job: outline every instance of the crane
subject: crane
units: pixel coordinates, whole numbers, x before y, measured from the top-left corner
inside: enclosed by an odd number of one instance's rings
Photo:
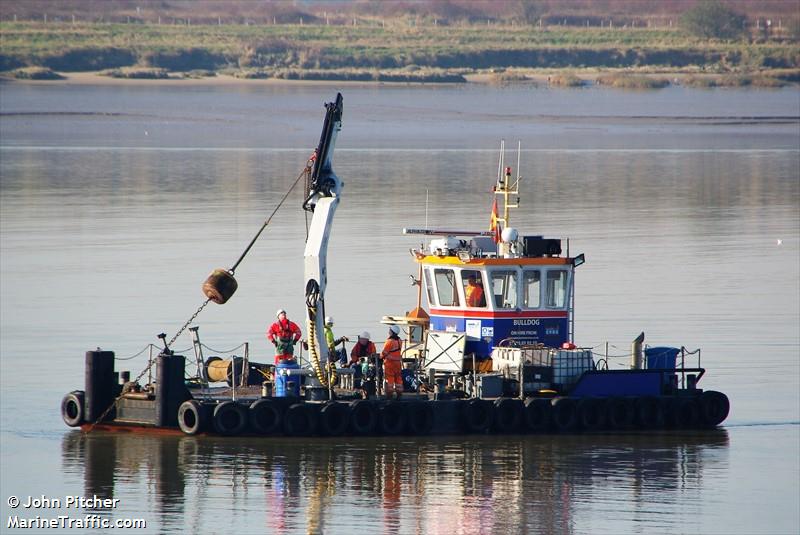
[[[308,193],[303,203],[303,209],[313,214],[308,233],[304,254],[304,268],[308,339],[312,365],[317,379],[324,386],[328,386],[328,376],[326,372],[328,360],[328,348],[324,336],[325,296],[327,281],[327,267],[326,262],[327,248],[334,215],[339,202],[343,184],[333,171],[332,160],[337,135],[340,129],[343,110],[343,97],[338,92],[335,102],[325,103],[326,113],[320,140],[314,156],[315,160],[309,183]]]

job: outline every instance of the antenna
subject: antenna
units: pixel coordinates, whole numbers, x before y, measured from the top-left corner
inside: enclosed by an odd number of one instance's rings
[[[428,227],[428,214],[429,194],[429,189],[426,188],[426,193],[425,214],[425,228],[427,231]]]
[[[500,159],[499,157],[497,176],[496,185],[501,183],[503,167],[504,143],[504,139],[501,139],[500,150]]]

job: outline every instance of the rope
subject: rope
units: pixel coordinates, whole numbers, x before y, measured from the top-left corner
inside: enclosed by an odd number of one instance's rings
[[[139,356],[149,349],[149,348],[154,347],[154,344],[147,344],[143,349],[134,355],[129,357],[115,357],[116,362],[117,361],[124,361],[131,360]]]
[[[313,307],[309,307],[308,312],[309,310],[308,328],[309,332],[309,352],[310,352],[312,368],[316,375],[322,386],[328,386],[328,379],[322,368],[319,358],[316,335],[316,323],[315,319],[316,315],[316,309]]]
[[[306,165],[287,192],[284,195],[273,211],[253,238],[239,258],[229,270],[229,274],[233,275],[238,266],[249,252],[261,234],[269,224],[274,216],[288,197],[300,180],[303,177],[310,172],[310,164],[311,160],[309,160]]]
[[[199,344],[204,348],[207,349],[212,352],[225,354],[226,353],[232,353],[237,350],[244,347],[246,343],[243,343],[229,350],[220,350],[212,348],[203,343]]]

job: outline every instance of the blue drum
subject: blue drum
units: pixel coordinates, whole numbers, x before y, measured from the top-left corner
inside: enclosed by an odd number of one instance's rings
[[[281,360],[275,368],[275,397],[300,397],[300,391],[301,375],[287,375],[288,370],[296,370],[300,368],[299,364],[294,360],[286,359],[288,360]]]

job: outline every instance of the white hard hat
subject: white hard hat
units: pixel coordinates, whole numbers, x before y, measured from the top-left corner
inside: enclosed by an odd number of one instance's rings
[[[286,314],[286,311],[283,309],[278,309],[276,313],[276,317],[277,315],[278,317],[282,314]]]
[[[324,321],[326,325],[333,325],[334,323],[334,321],[332,317],[330,316],[326,316]]]
[[[365,331],[359,335],[359,338],[363,339],[370,340],[371,337],[369,332]]]
[[[391,325],[389,329],[389,330],[395,334],[399,335],[401,331],[400,327],[396,325]]]

